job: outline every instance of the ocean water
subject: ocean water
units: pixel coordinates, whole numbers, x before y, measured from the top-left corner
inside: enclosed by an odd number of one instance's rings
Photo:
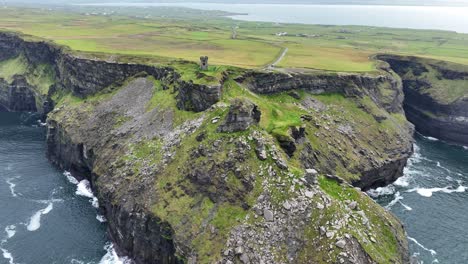
[[[107,237],[105,219],[99,215],[95,207],[98,202],[92,193],[86,181],[78,183],[70,174],[56,169],[49,164],[45,156],[45,129],[36,122],[24,122],[28,114],[6,113],[0,113],[0,264],[100,264],[114,264],[126,262],[117,257],[112,245]]]
[[[455,31],[462,33],[468,33],[468,18],[467,20],[468,9],[468,5],[456,6],[415,6],[344,4],[339,5],[313,4],[255,4],[217,3],[207,3],[187,2],[183,3],[175,2],[164,3],[164,1],[157,3],[148,3],[127,2],[123,1],[121,2],[89,3],[84,5],[95,6],[109,6],[120,7],[124,6],[143,7],[173,6],[178,7],[185,7],[204,10],[218,10],[244,14],[232,16],[232,18],[249,21],[262,21],[267,22],[290,23],[318,24],[327,25],[357,25],[401,28],[424,29],[433,29]]]
[[[459,264],[468,263],[468,148],[450,145],[433,138],[417,135],[414,154],[404,172],[404,176],[389,186],[367,192],[380,204],[393,212],[405,225],[408,234],[410,249],[413,255],[425,263],[436,263]]]

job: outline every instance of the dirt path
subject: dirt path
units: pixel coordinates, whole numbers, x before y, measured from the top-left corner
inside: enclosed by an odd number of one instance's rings
[[[265,69],[270,69],[276,67],[277,64],[281,62],[281,61],[286,55],[288,51],[288,48],[284,48],[280,56],[272,63],[266,66]]]

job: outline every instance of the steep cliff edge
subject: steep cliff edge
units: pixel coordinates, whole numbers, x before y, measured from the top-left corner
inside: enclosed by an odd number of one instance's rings
[[[382,55],[377,57],[389,63],[390,67],[402,78],[405,96],[404,107],[408,120],[413,123],[422,134],[440,139],[449,142],[464,145],[468,145],[468,68],[467,66],[421,58],[398,56]]]
[[[299,75],[290,78],[279,73],[254,73],[232,68],[221,74],[216,69],[187,75],[190,64],[175,67],[143,65],[92,60],[70,54],[58,47],[44,42],[25,41],[10,34],[0,35],[0,56],[14,75],[24,76],[36,101],[47,102],[55,107],[48,115],[48,156],[53,163],[79,177],[89,178],[109,223],[109,232],[118,247],[119,253],[132,257],[138,263],[408,263],[407,244],[403,228],[396,218],[346,182],[367,188],[380,185],[397,177],[411,151],[411,129],[401,111],[401,85],[391,75],[338,77],[327,74],[321,76]],[[39,86],[30,76],[42,67],[50,69],[53,74],[49,85]],[[280,87],[267,93],[254,88],[274,77]],[[11,66],[18,61],[30,66],[23,71]],[[301,80],[301,84],[290,86],[293,80]]]
[[[337,95],[342,97],[336,102],[338,107],[328,106],[312,97],[302,99],[301,105],[309,111],[303,118],[312,123],[314,129],[308,132],[304,137],[308,141],[302,141],[298,146],[302,162],[312,167],[318,167],[323,171],[331,174],[339,172],[341,176],[356,186],[366,190],[372,188],[388,185],[401,176],[407,160],[412,153],[412,140],[413,128],[404,118],[403,103],[404,96],[400,79],[392,73],[368,74],[349,74],[318,72],[310,74],[288,74],[268,72],[250,72],[237,79],[251,91],[261,94],[273,94],[281,92],[294,93],[301,91],[323,97],[319,95]],[[281,132],[277,135],[279,140],[293,143],[298,140]],[[352,107],[353,102],[362,112]]]

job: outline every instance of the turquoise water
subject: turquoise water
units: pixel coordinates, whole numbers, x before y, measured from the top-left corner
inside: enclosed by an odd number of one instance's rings
[[[37,123],[24,123],[25,114],[0,113],[0,264],[87,264],[96,263],[103,264],[120,263],[112,248],[106,233],[106,225],[92,204],[96,200],[84,182],[79,184],[69,175],[52,167],[45,157],[45,129],[36,125]]]
[[[412,254],[425,263],[436,263],[459,264],[468,263],[468,154],[468,150],[462,147],[450,145],[431,138],[426,138],[419,135],[416,141],[414,154],[404,172],[404,176],[388,187],[372,190],[368,193],[377,200],[380,204],[393,212],[405,225],[409,238],[410,247]]]
[[[230,12],[246,14],[232,17],[240,20],[291,23],[319,24],[330,25],[359,25],[401,28],[424,29],[434,29],[447,30],[468,33],[468,6],[403,6],[381,5],[338,5],[282,4],[248,4],[206,3],[189,2],[183,3],[150,3],[120,2],[108,3],[95,3],[86,5],[105,6],[116,6],[151,7],[166,6],[185,7],[206,10],[218,10]]]

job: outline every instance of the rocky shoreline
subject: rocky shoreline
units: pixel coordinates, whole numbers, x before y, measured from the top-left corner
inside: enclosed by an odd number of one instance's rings
[[[421,114],[411,108],[431,110],[431,105],[424,107],[424,100],[416,100],[404,74],[389,57],[380,57],[391,65],[379,74],[338,74],[330,73],[294,74],[248,71],[237,72],[232,76],[228,73],[216,84],[202,84],[183,80],[180,73],[172,67],[109,62],[80,58],[50,43],[29,41],[11,33],[0,33],[0,62],[23,57],[29,66],[24,72],[0,80],[0,106],[9,111],[36,111],[48,115],[47,154],[51,162],[79,178],[88,178],[101,203],[101,208],[109,221],[109,234],[118,246],[119,253],[130,257],[137,263],[206,263],[215,260],[219,263],[305,263],[310,260],[343,263],[409,263],[407,244],[402,227],[398,220],[351,186],[364,190],[389,184],[400,176],[412,151],[412,126],[404,120],[403,107],[408,117],[422,133],[428,133],[454,119],[458,125],[438,136],[443,139],[466,144],[464,132],[466,108],[463,101],[438,112],[458,115],[448,118],[419,119]],[[287,94],[300,115],[301,125],[288,127],[285,134],[273,131],[268,133],[258,127],[270,114],[260,100],[280,94]],[[46,91],[30,83],[29,72],[44,64],[51,68],[53,82]],[[334,113],[336,105],[328,105],[309,95],[338,94],[351,103],[346,109],[336,108],[338,112],[360,113],[355,119]],[[248,100],[226,100],[228,89],[245,89],[256,95]],[[392,243],[396,251],[386,256],[380,254],[378,249]],[[377,128],[368,135],[359,135],[368,124]],[[442,71],[446,78],[467,78],[447,71]],[[318,174],[344,176],[338,177],[319,178]],[[387,237],[380,234],[382,228],[388,228]],[[150,107],[155,99],[158,107]],[[402,81],[391,69],[402,76]],[[172,100],[173,104],[161,107]]]

